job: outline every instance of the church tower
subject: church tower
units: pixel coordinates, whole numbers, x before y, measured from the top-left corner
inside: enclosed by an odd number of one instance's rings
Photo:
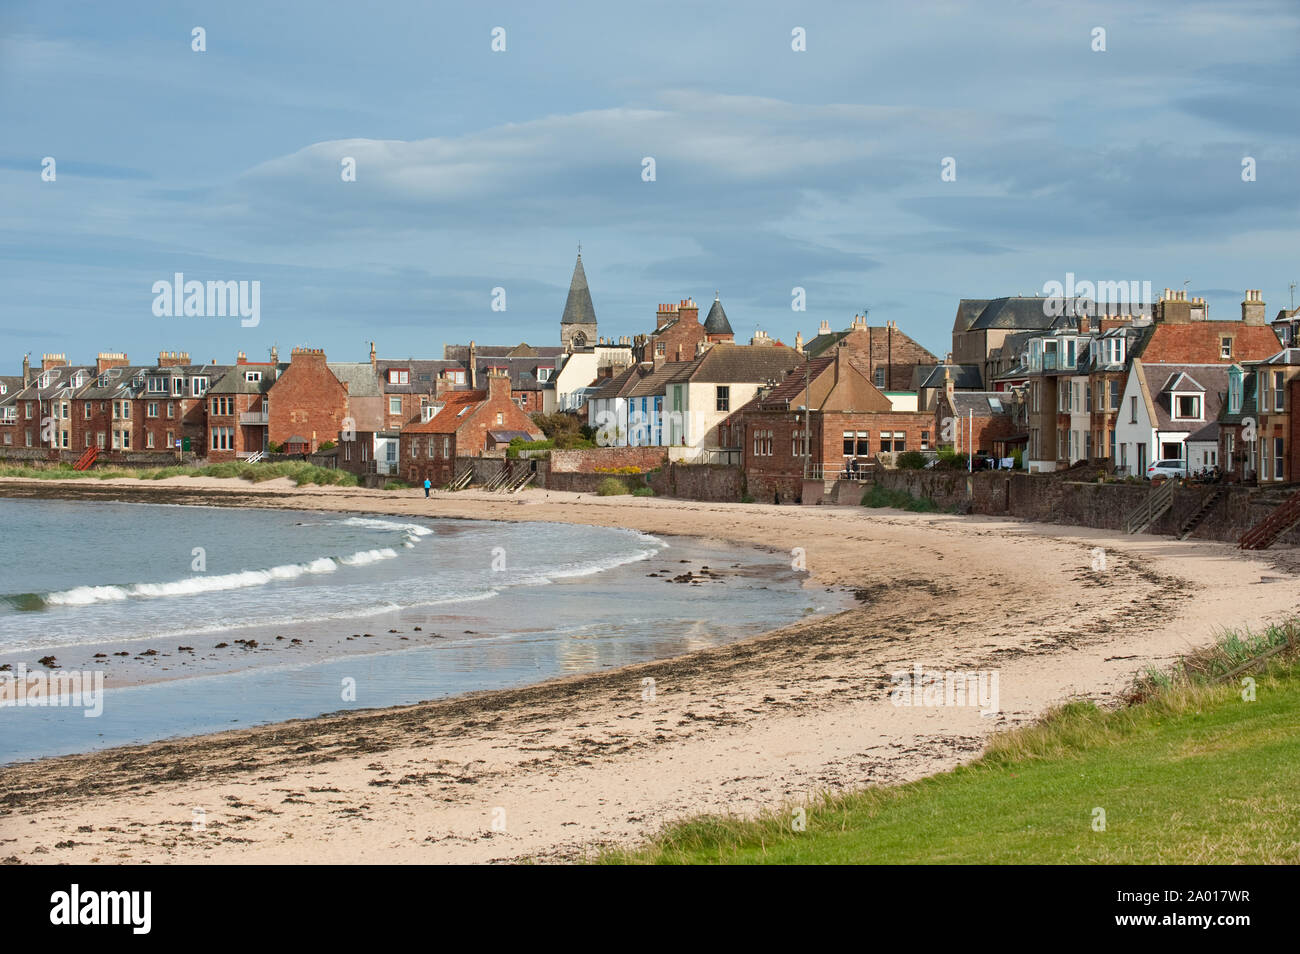
[[[588,347],[597,343],[597,321],[579,249],[564,310],[561,320],[561,343],[567,351]]]

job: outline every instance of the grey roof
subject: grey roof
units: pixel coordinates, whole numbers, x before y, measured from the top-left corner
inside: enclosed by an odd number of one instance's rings
[[[475,345],[475,357],[516,357],[529,356],[555,358],[565,354],[565,349],[560,346],[533,346],[523,342],[516,346]],[[444,361],[463,364],[468,360],[469,346],[462,344],[444,344]],[[595,350],[594,347],[579,350]]]
[[[961,299],[959,303],[953,327],[953,332],[961,332],[969,330],[971,325],[989,303],[988,299]]]
[[[690,362],[683,362],[683,367],[672,380],[706,383],[752,383],[763,384],[770,380],[781,381],[789,370],[803,363],[803,357],[791,348],[781,345],[742,345],[730,343],[718,343],[709,348],[703,355]]]
[[[1189,431],[1188,440],[1201,441],[1216,440],[1218,435],[1218,422],[1227,391],[1229,365],[1151,363],[1142,365],[1142,370],[1155,410],[1155,426],[1158,430]],[[1199,391],[1203,396],[1203,422],[1172,421],[1170,385],[1178,384],[1179,391]]]
[[[384,394],[419,394],[432,393],[436,387],[436,380],[440,372],[447,370],[465,370],[468,385],[468,371],[463,361],[444,359],[378,359],[375,365],[376,369],[377,385]],[[393,384],[388,382],[388,373],[389,369],[408,370],[408,384]]]
[[[991,300],[970,323],[965,330],[1024,330],[1047,329],[1053,327],[1059,317],[1066,317],[1061,313],[1066,300],[1037,297],[1008,297]],[[1056,301],[1060,307],[1055,308],[1056,314],[1050,314],[1046,304],[1051,301]]]
[[[236,364],[208,389],[209,393],[226,394],[265,394],[289,365],[282,362],[278,364],[258,363]],[[246,371],[262,371],[260,381],[247,381],[245,375]]]
[[[583,266],[580,251],[577,257],[563,314],[560,324],[572,324],[579,323],[596,324],[596,317]]]
[[[514,358],[484,357],[476,357],[475,366],[479,376],[480,386],[487,369],[493,367],[504,368],[511,380],[512,391],[529,390],[541,390],[544,386],[538,379],[536,372],[538,368],[549,368],[553,370],[556,363],[554,359],[527,357]]]
[[[1264,360],[1250,363],[1254,365],[1272,365],[1291,366],[1300,364],[1300,348],[1291,347],[1284,349]]]
[[[347,386],[349,397],[376,397],[381,394],[376,369],[368,362],[328,362],[327,367],[339,381]]]
[[[975,392],[966,391],[953,393],[953,412],[959,416],[971,414],[976,417],[991,417],[1001,414],[1009,414],[1016,401],[1015,395],[1007,392]]]
[[[710,309],[704,323],[705,333],[711,335],[730,335],[734,334],[718,296],[715,293],[715,300]]]
[[[955,389],[970,391],[982,388],[981,370],[978,365],[962,364],[941,364],[925,368],[926,375],[919,385],[919,388],[937,388],[942,389],[944,385],[944,372],[945,368],[950,370]]]

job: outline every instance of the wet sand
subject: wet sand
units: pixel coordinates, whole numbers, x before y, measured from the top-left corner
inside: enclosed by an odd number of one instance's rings
[[[552,520],[698,535],[787,552],[801,547],[816,585],[852,588],[860,606],[751,639],[662,661],[527,687],[29,763],[0,770],[0,858],[25,862],[480,862],[521,858],[578,860],[601,844],[634,842],[666,821],[702,811],[747,814],[823,790],[913,779],[975,757],[993,729],[1026,722],[1074,695],[1114,701],[1139,670],[1211,641],[1222,627],[1256,626],[1297,609],[1291,553],[1250,555],[1225,545],[984,518],[844,508],[699,503],[651,498],[604,498],[532,490],[515,497],[467,492],[425,500],[421,491],[389,492],[174,478],[167,481],[0,481],[0,493],[515,520]],[[899,708],[889,703],[889,674],[915,665],[998,670],[1002,712],[989,719],[972,708]],[[1105,570],[1093,570],[1097,547],[1105,550]]]

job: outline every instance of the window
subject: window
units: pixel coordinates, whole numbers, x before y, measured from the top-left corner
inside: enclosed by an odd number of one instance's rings
[[[874,377],[873,381],[876,388],[883,389],[885,385],[885,368],[876,368],[874,372]]]
[[[843,456],[850,457],[855,454],[855,432],[851,431],[843,432]]]
[[[666,343],[661,341],[656,343],[655,350],[655,355],[662,356],[666,354]]]
[[[857,456],[870,456],[869,431],[856,431],[856,452]]]
[[[1260,371],[1258,377],[1257,391],[1259,406],[1259,410],[1265,412],[1269,411],[1269,396],[1267,371]]]
[[[205,377],[195,377],[191,379],[191,392],[194,397],[201,397],[206,393],[209,383],[209,379]]]
[[[1176,418],[1198,420],[1200,419],[1201,397],[1193,395],[1177,395],[1176,400]]]
[[[146,444],[147,448],[152,449],[155,447],[155,442],[154,433],[150,430],[146,435]]]
[[[247,370],[244,375],[246,382],[257,383],[261,382],[262,373],[261,371]]]
[[[211,429],[211,448],[215,450],[234,450],[234,429],[230,427],[217,427]]]
[[[1137,424],[1137,397],[1133,395],[1130,399],[1131,403],[1131,418],[1130,423]]]
[[[166,377],[155,376],[148,379],[147,391],[150,393],[166,393]]]
[[[1281,371],[1274,371],[1274,393],[1273,398],[1274,410],[1279,413],[1285,410],[1284,385],[1284,373]]]
[[[1120,407],[1120,380],[1112,378],[1109,383],[1109,387],[1110,397],[1108,407],[1117,411]]]
[[[92,414],[92,408],[90,402],[85,402],[83,407],[84,413],[84,419],[90,420]]]
[[[1274,444],[1274,474],[1273,479],[1277,481],[1283,480],[1284,476],[1284,438],[1280,437],[1273,438]]]
[[[166,431],[166,447],[171,448],[174,443],[174,432],[170,431]]]
[[[1222,337],[1221,340],[1220,355],[1221,359],[1230,359],[1232,356],[1232,347],[1233,339],[1230,337]]]
[[[729,394],[729,386],[720,385],[716,387],[716,410],[723,412],[729,411],[730,407]]]
[[[98,432],[96,436],[96,442],[98,449],[103,450],[106,446],[106,436],[105,432]]]
[[[926,450],[930,449],[930,432],[927,430],[922,430],[920,434],[920,450]]]
[[[171,378],[171,392],[172,396],[184,396],[184,380],[180,376]]]
[[[400,415],[402,411],[402,398],[399,396],[389,398],[389,413],[392,415]]]
[[[496,425],[502,425],[504,416],[502,412],[498,412],[496,415]]]
[[[147,417],[152,418],[157,418],[159,413],[159,406],[157,402],[149,402],[147,405]]]
[[[434,458],[435,454],[436,443],[433,438],[429,438],[427,442],[427,455],[430,459]]]
[[[450,437],[445,435],[442,439],[442,456],[446,458],[451,456],[450,451]]]
[[[32,417],[33,402],[25,402],[25,418],[30,420]]]
[[[1085,398],[1084,409],[1085,412],[1092,412],[1092,391],[1086,382],[1081,385]]]
[[[409,382],[409,370],[389,369],[388,374],[388,383],[391,385],[407,385]]]
[[[166,416],[170,419],[174,417],[174,402],[168,402],[166,412]]]
[[[551,368],[544,368],[538,367],[536,376],[538,381],[544,383],[548,381],[553,371]]]

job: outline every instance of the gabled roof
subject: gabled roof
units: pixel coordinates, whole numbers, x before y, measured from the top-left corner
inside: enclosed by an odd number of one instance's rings
[[[1300,348],[1290,347],[1284,349],[1264,360],[1249,363],[1255,365],[1270,365],[1287,366],[1300,365]]]
[[[1053,327],[1059,317],[1064,317],[1070,310],[1070,300],[1038,297],[1007,297],[988,301],[980,312],[964,329],[973,331],[998,329],[1015,330],[1045,330]],[[1056,307],[1049,309],[1056,314],[1049,313],[1048,302],[1056,302]]]
[[[285,363],[274,364],[268,363],[247,363],[235,365],[208,389],[209,393],[226,394],[265,394],[289,365]],[[261,371],[261,381],[247,381],[245,374],[249,371]]]
[[[1010,413],[1016,402],[1014,395],[1004,392],[985,392],[958,391],[953,393],[952,409],[957,416],[963,417],[970,415],[979,418],[987,418]]]
[[[1200,441],[1217,440],[1218,424],[1227,391],[1229,365],[1195,364],[1179,365],[1153,363],[1136,365],[1141,371],[1146,393],[1149,397],[1148,408],[1154,415],[1152,423],[1157,430],[1170,431],[1189,431],[1188,440]],[[1192,381],[1197,388],[1186,387],[1181,390],[1199,390],[1203,401],[1202,411],[1203,421],[1174,421],[1172,415],[1173,391],[1166,386],[1179,382]]]
[[[561,325],[579,323],[596,324],[596,317],[580,253],[579,251],[573,272],[567,299],[561,321]]]
[[[836,362],[834,354],[811,359],[792,369],[774,388],[761,398],[756,398],[752,403],[766,409],[785,409],[806,387]]]
[[[1204,392],[1205,388],[1185,371],[1179,371],[1170,375],[1161,390],[1169,392]]]
[[[710,309],[704,323],[704,329],[707,335],[732,335],[733,332],[719,298],[715,292],[715,300]]]

